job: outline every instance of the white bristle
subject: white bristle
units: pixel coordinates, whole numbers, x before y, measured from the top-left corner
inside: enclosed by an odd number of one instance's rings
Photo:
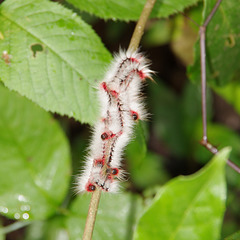
[[[133,128],[137,119],[145,119],[147,115],[141,96],[141,90],[145,78],[151,77],[152,72],[149,68],[149,63],[140,52],[125,52],[121,50],[110,65],[103,81],[99,83],[98,92],[100,110],[101,114],[99,120],[94,126],[92,140],[89,149],[89,154],[86,159],[84,169],[78,179],[78,191],[81,192],[85,191],[92,192],[98,187],[107,192],[115,192],[119,189],[118,182],[123,179],[125,174],[121,167],[121,162],[124,149],[131,139],[133,132]]]

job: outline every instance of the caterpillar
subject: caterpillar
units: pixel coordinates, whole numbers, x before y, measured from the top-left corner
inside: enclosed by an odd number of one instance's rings
[[[101,112],[100,117],[94,126],[92,139],[88,151],[89,153],[86,159],[84,168],[78,179],[78,192],[93,192],[98,187],[107,192],[116,192],[119,186],[118,182],[122,180],[124,176],[124,172],[121,168],[122,157],[124,149],[130,140],[133,133],[133,127],[138,119],[144,120],[147,116],[144,104],[142,102],[141,92],[144,81],[147,77],[151,79],[152,72],[149,68],[149,61],[138,51],[133,52],[121,50],[114,58],[108,69],[104,78],[99,84],[97,89]]]

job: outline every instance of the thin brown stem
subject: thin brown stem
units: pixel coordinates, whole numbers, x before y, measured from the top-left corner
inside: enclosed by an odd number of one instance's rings
[[[92,236],[95,222],[98,209],[98,207],[101,195],[101,189],[98,187],[96,187],[96,189],[92,194],[92,195],[89,207],[88,214],[86,222],[83,236],[83,240],[88,240],[92,239]]]
[[[228,166],[229,166],[234,170],[240,174],[240,167],[228,159],[227,162]]]
[[[206,101],[206,54],[205,35],[205,27],[201,26],[200,29],[200,47],[201,65],[201,85],[202,103],[202,116],[203,134],[203,141],[207,142],[207,120]]]
[[[141,39],[144,32],[144,29],[149,16],[156,1],[157,0],[147,0],[140,17],[138,21],[133,34],[129,45],[128,50],[132,50],[133,51],[137,50],[138,47]]]
[[[211,12],[208,16],[206,20],[202,26],[200,26],[200,47],[201,67],[201,83],[202,101],[202,115],[203,135],[203,141],[207,143],[207,119],[206,100],[206,28],[212,18],[217,10],[222,0],[218,0],[215,5]]]
[[[212,153],[214,154],[218,153],[218,149],[210,143],[207,141],[203,141],[203,139],[200,143],[208,150]],[[230,160],[228,158],[227,163],[233,170],[234,170],[240,174],[240,167],[238,166]]]
[[[200,26],[200,46],[201,66],[201,83],[202,101],[202,115],[203,135],[203,141],[207,143],[207,119],[206,100],[206,28],[212,18],[217,10],[222,0],[218,0],[215,5],[211,12],[208,16],[206,20],[202,26]]]
[[[83,236],[83,240],[91,240],[92,238],[94,227],[101,195],[102,190],[98,187],[96,187],[96,189],[92,194],[91,200],[90,202],[88,214],[86,222]],[[134,51],[138,48],[141,38],[143,34],[146,23],[149,16],[151,12],[156,0],[147,0],[143,10],[135,28],[134,32],[129,45],[128,50]],[[108,156],[105,157],[108,158]]]
[[[216,12],[218,8],[222,1],[223,0],[218,0],[213,8],[211,12],[208,16],[203,25],[204,27],[208,27],[207,26]]]
[[[207,133],[207,120],[206,99],[206,30],[207,26],[213,17],[217,10],[222,0],[218,0],[215,5],[211,12],[208,16],[204,23],[200,28],[199,35],[200,33],[200,48],[201,68],[201,87],[202,107],[202,116],[203,136],[201,142],[202,145],[212,153],[215,154],[218,152],[218,149],[210,143],[208,142]],[[240,167],[235,164],[230,160],[228,158],[227,163],[233,170],[234,170],[239,173],[240,173]]]

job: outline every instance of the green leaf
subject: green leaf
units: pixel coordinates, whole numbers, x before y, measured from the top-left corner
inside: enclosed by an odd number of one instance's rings
[[[72,117],[82,122],[91,123],[96,119],[97,113],[96,95],[93,89],[96,80],[102,79],[105,65],[109,63],[111,56],[93,30],[74,13],[66,9],[60,5],[46,0],[6,0],[0,7],[0,45],[0,53],[7,51],[0,59],[0,78],[8,88],[13,89],[32,100],[47,110]]]
[[[175,240],[184,240],[188,239],[195,240],[212,240],[219,239],[221,224],[225,208],[226,190],[224,174],[225,165],[230,151],[230,148],[225,148],[216,155],[208,165],[198,172],[190,176],[181,176],[169,182],[166,186],[162,188],[155,200],[141,218],[138,224],[135,235],[135,240],[147,239],[156,240],[154,239]]]
[[[125,0],[118,1],[112,0],[105,1],[103,0],[66,0],[72,4],[76,7],[80,9],[105,19],[118,19],[127,21],[132,20],[138,20],[143,8],[146,1],[140,0],[131,0],[133,1]],[[167,17],[180,11],[182,11],[186,8],[196,4],[200,0],[157,0],[151,15],[151,17]]]
[[[124,194],[102,194],[99,205],[97,218],[95,224],[93,236],[93,240],[104,240],[108,239],[121,240],[127,239],[126,240],[132,239],[132,235],[134,226],[136,222],[136,219],[141,211],[142,207],[142,202],[140,198],[136,195],[128,194]],[[71,207],[71,213],[66,221],[67,228],[70,235],[70,240],[76,240],[82,237],[90,201],[90,195],[80,195],[73,203]]]
[[[1,214],[17,219],[44,219],[51,215],[56,210],[63,200],[67,191],[70,178],[70,156],[69,147],[62,131],[51,115],[46,112],[28,100],[17,94],[12,92],[0,85],[0,94],[1,98],[0,105],[0,162],[1,166],[0,171],[0,210]]]
[[[240,231],[237,232],[225,238],[224,240],[239,240],[240,238]]]
[[[102,194],[94,229],[93,238],[95,240],[111,239],[118,240],[128,240],[132,239],[133,229],[137,218],[141,212],[142,208],[142,202],[139,196],[130,194],[110,194]],[[88,211],[91,195],[86,193],[85,195],[79,195],[70,206],[70,210],[63,215],[58,215],[45,221],[35,221],[27,231],[27,236],[26,240],[43,240],[47,239],[51,240],[60,239],[66,239],[77,240],[82,239],[83,233]]]
[[[49,219],[45,221],[35,221],[28,227],[26,231],[25,240],[69,240],[69,234],[67,231],[65,224],[66,217],[61,215],[55,215],[54,217]]]
[[[240,67],[239,63],[240,57],[240,41],[239,32],[240,30],[238,17],[240,9],[240,5],[236,4],[235,0],[222,1],[222,2],[218,10],[211,21],[207,27],[206,42],[206,50],[207,58],[206,56],[207,66],[207,81],[212,85],[218,86],[222,86],[230,82],[234,78],[239,78],[240,74]],[[195,62],[193,66],[189,68],[188,72],[191,79],[195,82],[200,82],[200,55],[199,42],[196,43],[195,58]],[[203,19],[206,19],[208,15],[211,11],[213,7],[216,2],[215,0],[205,0],[205,5],[203,15]]]

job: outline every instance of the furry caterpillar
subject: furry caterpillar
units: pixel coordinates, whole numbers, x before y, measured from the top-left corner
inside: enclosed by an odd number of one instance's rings
[[[149,64],[143,55],[137,51],[135,52],[125,51],[120,51],[119,55],[116,55],[105,76],[104,80],[99,84],[98,93],[100,103],[101,115],[99,121],[94,125],[92,140],[89,149],[89,155],[88,155],[85,163],[85,167],[82,173],[78,178],[78,188],[79,192],[85,191],[92,192],[98,186],[103,190],[109,192],[115,192],[118,188],[118,180],[122,179],[124,174],[121,168],[121,162],[124,148],[131,139],[134,123],[139,119],[144,119],[146,116],[144,105],[141,101],[141,90],[145,78],[151,78],[152,71],[148,68]]]

